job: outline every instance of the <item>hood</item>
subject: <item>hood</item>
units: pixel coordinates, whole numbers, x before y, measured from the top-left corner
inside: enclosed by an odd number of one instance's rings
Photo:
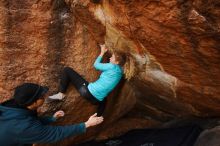
[[[13,108],[0,105],[0,121],[5,120],[14,119],[17,118],[15,119],[24,118],[27,116],[30,116],[35,114],[35,112],[25,109]]]

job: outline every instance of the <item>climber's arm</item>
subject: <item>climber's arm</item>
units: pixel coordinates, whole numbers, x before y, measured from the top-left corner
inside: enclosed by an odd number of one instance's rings
[[[94,64],[94,66],[97,70],[104,71],[112,68],[112,64],[108,63],[101,63],[102,58],[103,57],[99,55],[96,60]]]
[[[100,45],[101,49],[101,52],[95,61],[94,66],[97,70],[104,71],[110,69],[112,66],[112,64],[108,63],[101,63],[102,59],[104,55],[107,51],[107,47],[106,49],[105,45]]]

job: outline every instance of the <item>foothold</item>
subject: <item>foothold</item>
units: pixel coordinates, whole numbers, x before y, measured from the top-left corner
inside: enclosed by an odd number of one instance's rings
[[[102,1],[100,0],[92,0],[90,1],[96,4],[98,4]]]

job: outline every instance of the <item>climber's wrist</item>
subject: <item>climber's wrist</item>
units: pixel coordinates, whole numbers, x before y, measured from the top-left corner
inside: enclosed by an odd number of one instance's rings
[[[100,53],[99,56],[102,57],[104,56],[104,53]]]
[[[85,122],[85,127],[87,128],[91,126],[87,123],[89,122]]]

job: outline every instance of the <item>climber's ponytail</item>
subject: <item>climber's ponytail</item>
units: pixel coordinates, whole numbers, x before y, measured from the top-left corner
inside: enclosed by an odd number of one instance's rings
[[[119,51],[112,53],[114,54],[116,59],[119,63],[118,63],[123,69],[125,76],[126,79],[129,80],[134,76],[135,72],[135,63],[133,58],[130,54],[122,52],[117,52]]]

